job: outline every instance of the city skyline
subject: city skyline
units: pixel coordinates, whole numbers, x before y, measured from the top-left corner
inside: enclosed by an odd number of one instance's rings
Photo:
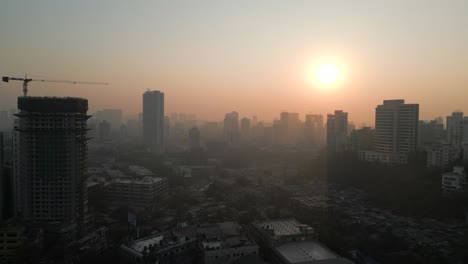
[[[290,2],[241,2],[234,5],[226,1],[194,3],[174,2],[168,3],[160,2],[133,4],[117,1],[98,3],[84,2],[59,5],[53,2],[36,3],[26,2],[5,2],[0,12],[0,32],[4,37],[4,53],[0,53],[0,72],[7,76],[22,76],[26,74],[54,79],[86,80],[110,82],[110,86],[74,86],[70,84],[48,84],[30,83],[31,96],[39,95],[76,96],[90,99],[90,113],[102,108],[121,108],[128,116],[142,111],[140,96],[147,89],[163,91],[166,95],[167,112],[194,112],[202,120],[222,120],[224,113],[235,110],[242,116],[256,115],[263,120],[273,120],[282,109],[290,112],[327,114],[336,109],[344,109],[350,113],[350,119],[357,124],[374,124],[374,106],[383,100],[404,98],[407,102],[421,104],[420,119],[429,120],[441,115],[446,116],[456,110],[468,112],[463,99],[468,95],[468,80],[464,73],[468,68],[468,32],[465,26],[468,22],[464,12],[466,5],[464,1],[430,1],[418,2],[394,1],[379,5],[370,1],[348,2],[333,1],[325,3],[304,1]],[[308,81],[310,68],[320,62],[337,61],[346,68],[346,80],[331,89],[323,90]],[[7,109],[13,108],[16,97],[21,94],[21,82],[1,83],[2,95],[0,102]]]
[[[0,4],[0,95],[0,263],[121,264],[227,264],[321,264],[468,263],[468,79],[468,0],[355,0],[275,0],[131,1],[119,0],[44,1],[18,0]]]

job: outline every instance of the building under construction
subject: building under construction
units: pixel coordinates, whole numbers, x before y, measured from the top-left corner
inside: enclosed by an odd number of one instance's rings
[[[86,172],[87,154],[86,121],[89,117],[87,113],[88,107],[88,100],[79,98],[35,97],[18,97],[18,118],[15,123],[14,142],[15,203],[15,212],[18,217],[31,225],[44,228],[46,238],[65,244],[73,241],[80,235],[87,210]]]

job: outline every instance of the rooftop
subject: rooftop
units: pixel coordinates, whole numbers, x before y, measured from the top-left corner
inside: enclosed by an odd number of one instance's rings
[[[280,236],[297,235],[305,233],[305,229],[311,229],[311,227],[306,225],[304,225],[299,222],[295,219],[284,219],[280,220],[275,220],[259,222],[254,224],[257,228],[262,229],[272,230],[274,236]]]
[[[155,176],[155,173],[154,173],[148,169],[144,167],[135,165],[132,165],[128,167],[129,171],[137,176],[143,177],[146,176]]]
[[[27,96],[18,97],[18,108],[22,111],[32,112],[51,113],[86,113],[88,109],[88,100],[83,98],[63,97],[41,97]]]
[[[320,261],[316,263],[324,263],[321,261],[328,260],[334,260],[337,262],[329,262],[332,263],[350,263],[348,260],[342,259],[337,255],[333,252],[318,242],[314,241],[303,241],[299,242],[294,242],[288,243],[274,248],[288,263],[315,263],[315,261]]]
[[[126,179],[117,178],[112,180],[112,183],[131,184],[153,184],[164,180],[163,178],[155,177],[151,177],[147,176],[142,179],[134,179],[124,178]]]

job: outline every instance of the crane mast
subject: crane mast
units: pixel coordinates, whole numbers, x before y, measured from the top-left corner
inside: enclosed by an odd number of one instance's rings
[[[36,82],[45,82],[60,83],[81,84],[102,85],[108,85],[108,83],[96,82],[77,81],[61,80],[55,80],[35,79],[27,78],[27,75],[25,75],[25,78],[9,77],[5,77],[7,76],[2,77],[3,82],[8,82],[11,80],[18,81],[22,81],[23,83],[23,95],[27,97],[28,88],[28,84],[33,81]]]

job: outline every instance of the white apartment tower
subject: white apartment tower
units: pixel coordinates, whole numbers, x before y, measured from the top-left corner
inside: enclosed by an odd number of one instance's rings
[[[143,95],[143,134],[144,142],[151,152],[160,153],[164,152],[164,93],[157,91],[146,91]]]
[[[405,104],[403,100],[384,100],[383,104],[376,107],[375,124],[375,135],[374,148],[376,152],[388,155],[390,163],[407,163],[408,153],[415,150],[417,145],[417,139],[419,112],[419,104]]]
[[[86,121],[89,117],[87,113],[88,107],[88,100],[79,98],[31,97],[18,97],[18,112],[15,124],[14,154],[15,198],[15,215],[29,224],[43,227],[47,238],[66,243],[75,240],[80,234],[87,208],[86,173],[87,154]]]
[[[327,114],[327,150],[329,154],[339,153],[346,151],[347,143],[348,119],[348,113],[341,110],[335,110],[334,114]]]

